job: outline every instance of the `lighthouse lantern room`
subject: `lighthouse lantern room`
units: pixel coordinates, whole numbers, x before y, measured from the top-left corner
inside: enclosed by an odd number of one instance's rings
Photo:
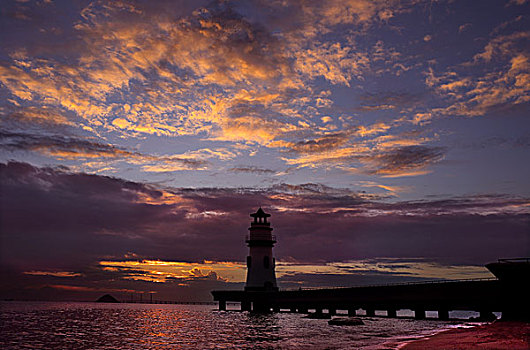
[[[272,229],[266,219],[271,216],[260,207],[257,212],[249,215],[254,219],[251,223],[247,237],[246,242],[249,248],[249,254],[247,257],[247,278],[245,287],[245,291],[277,291],[278,289],[276,282],[275,271],[275,260],[272,253],[272,249],[277,240],[272,233]]]

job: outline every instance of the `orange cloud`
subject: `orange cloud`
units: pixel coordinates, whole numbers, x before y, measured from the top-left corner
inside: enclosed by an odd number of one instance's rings
[[[343,47],[339,42],[331,44],[329,43],[324,43],[305,50],[301,50],[295,53],[296,57],[295,68],[298,72],[312,79],[321,76],[332,83],[350,86],[350,81],[355,77],[359,77],[363,71],[368,68],[369,59],[365,53],[355,52],[349,47]]]
[[[498,106],[522,104],[530,101],[528,93],[530,89],[530,60],[528,53],[516,48],[519,43],[528,41],[530,33],[526,32],[517,32],[509,35],[503,35],[495,37],[485,46],[484,51],[474,56],[473,61],[463,65],[467,66],[482,67],[483,74],[477,77],[465,76],[455,71],[448,71],[436,77],[431,67],[426,74],[426,84],[436,90],[439,94],[450,97],[452,103],[446,107],[433,109],[433,113],[443,115],[481,116]],[[486,70],[488,66],[483,64],[492,61],[502,61],[507,62],[506,69]]]
[[[430,279],[462,279],[485,278],[492,278],[491,274],[485,267],[468,265],[450,266],[444,265],[434,262],[427,262],[420,259],[411,259],[405,262],[401,261],[398,263],[390,258],[379,258],[371,260],[353,260],[341,262],[333,262],[319,265],[315,264],[308,264],[292,262],[278,262],[276,270],[278,277],[293,275],[302,273],[311,274],[323,274],[346,275],[354,273],[388,273],[410,277],[418,277]]]
[[[33,271],[28,271],[24,272],[24,274],[38,276],[43,276],[62,277],[77,277],[82,276],[82,274],[73,272],[65,271],[39,271],[31,270]]]
[[[191,280],[196,279],[208,279],[221,280],[235,282],[243,282],[246,277],[246,268],[242,263],[234,262],[219,262],[205,261],[202,263],[193,263],[170,261],[150,260],[132,261],[100,261],[99,264],[103,270],[112,271],[118,271],[122,273],[124,279],[141,280],[162,283],[167,282],[173,279]]]

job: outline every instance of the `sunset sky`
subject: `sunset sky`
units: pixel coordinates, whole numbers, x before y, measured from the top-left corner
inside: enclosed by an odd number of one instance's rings
[[[246,235],[252,213],[261,205],[269,214],[279,242],[275,248],[279,288],[345,286],[444,278],[493,277],[482,265],[498,258],[530,256],[530,9],[527,1],[405,0],[106,1],[6,0],[0,10],[0,226],[1,298],[90,300],[108,292],[120,298],[145,296],[169,300],[210,300],[211,289],[242,289],[245,277]]]

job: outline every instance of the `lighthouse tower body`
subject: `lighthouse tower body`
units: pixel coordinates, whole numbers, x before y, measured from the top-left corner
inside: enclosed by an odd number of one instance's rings
[[[246,239],[249,249],[249,254],[247,257],[247,278],[245,287],[245,291],[277,291],[278,289],[276,282],[275,271],[275,260],[273,256],[272,249],[276,241],[275,236],[272,235],[272,229],[266,219],[271,215],[266,213],[260,208],[257,212],[249,215],[254,218],[249,229],[249,234]]]

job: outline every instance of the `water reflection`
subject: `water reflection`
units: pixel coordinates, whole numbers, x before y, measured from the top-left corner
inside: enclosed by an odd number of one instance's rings
[[[256,314],[245,312],[244,315],[245,317],[241,319],[242,323],[247,325],[247,335],[245,339],[249,342],[251,342],[257,345],[262,345],[275,343],[281,340],[280,331],[280,326],[278,320],[278,314]]]
[[[379,347],[390,340],[396,343],[401,338],[430,333],[441,327],[447,327],[447,323],[431,321],[398,320],[367,318],[364,325],[354,328],[329,326],[326,320],[303,319],[300,314],[279,313],[262,315],[245,312],[227,312],[212,310],[212,306],[188,305],[106,304],[82,303],[25,303],[10,302],[1,304],[0,327],[0,348],[5,349],[212,349],[274,349],[278,348],[301,349],[342,349]]]

